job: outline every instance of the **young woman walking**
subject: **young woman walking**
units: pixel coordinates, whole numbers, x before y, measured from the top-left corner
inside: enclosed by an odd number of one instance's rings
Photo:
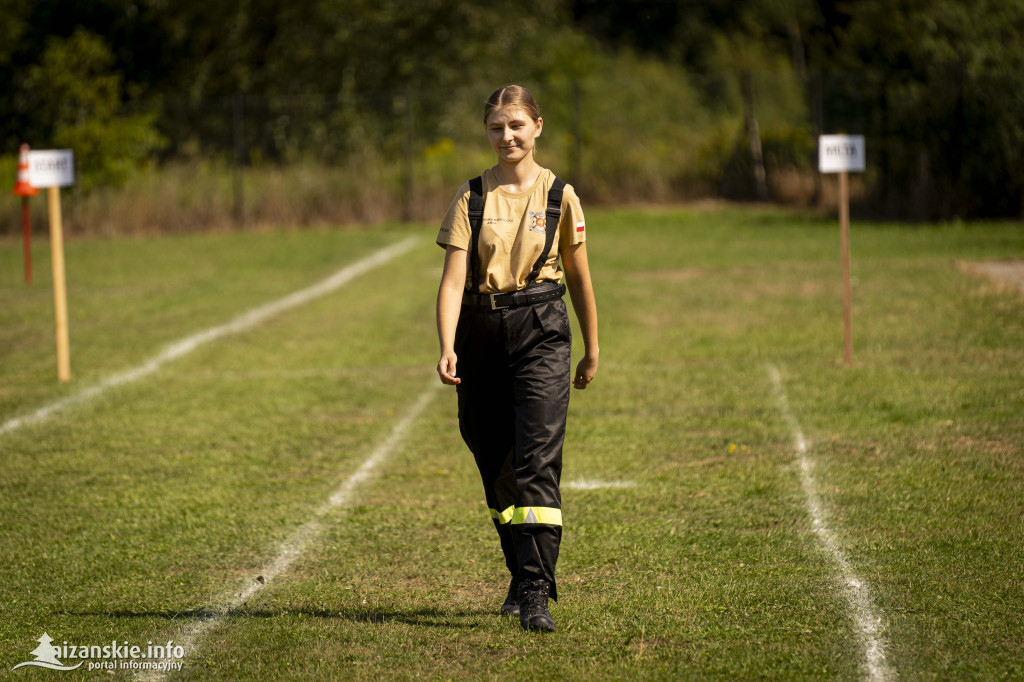
[[[502,613],[519,616],[523,629],[553,631],[557,628],[548,610],[548,598],[558,600],[555,570],[562,530],[560,480],[570,380],[576,389],[586,389],[596,373],[599,355],[596,306],[586,252],[584,215],[575,191],[535,161],[535,147],[544,125],[534,98],[526,89],[513,84],[495,91],[487,101],[483,120],[497,163],[460,188],[442,222],[436,242],[447,251],[436,305],[440,355],[437,370],[443,383],[457,386],[460,433],[472,452],[481,475],[486,498],[511,578]],[[571,330],[563,296],[567,288],[580,325],[586,353],[570,376]]]

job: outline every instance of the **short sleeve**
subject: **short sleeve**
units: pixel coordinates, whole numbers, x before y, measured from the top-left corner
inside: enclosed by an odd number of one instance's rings
[[[559,250],[565,250],[569,247],[586,241],[585,220],[580,201],[571,185],[566,185],[563,192],[562,210],[559,228]]]
[[[442,221],[436,240],[437,244],[443,248],[451,245],[468,251],[471,240],[471,229],[468,217],[469,182],[466,182],[458,191]]]

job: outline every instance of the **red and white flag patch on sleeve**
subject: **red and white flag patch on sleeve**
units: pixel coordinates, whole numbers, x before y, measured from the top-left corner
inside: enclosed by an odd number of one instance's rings
[[[584,221],[580,221],[576,223],[576,232],[579,233],[583,233],[585,230],[585,223]]]

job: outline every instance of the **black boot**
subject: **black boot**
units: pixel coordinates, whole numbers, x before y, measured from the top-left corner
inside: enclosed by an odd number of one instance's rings
[[[505,601],[501,607],[501,614],[516,617],[520,616],[519,594],[519,580],[513,577],[510,582],[507,595]]]
[[[557,629],[548,609],[549,583],[543,580],[525,580],[520,583],[519,595],[520,619],[521,626],[526,630],[537,630],[549,632],[553,632]]]

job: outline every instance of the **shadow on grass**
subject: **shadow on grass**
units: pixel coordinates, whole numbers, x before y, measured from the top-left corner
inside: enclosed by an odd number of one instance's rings
[[[243,606],[224,610],[204,608],[176,611],[150,611],[114,610],[79,612],[64,611],[53,614],[86,617],[133,618],[151,618],[167,620],[206,620],[216,618],[227,620],[238,620],[254,618],[273,618],[295,616],[322,619],[344,620],[360,623],[399,623],[423,627],[462,629],[471,629],[478,627],[477,618],[499,615],[482,609],[466,610],[445,610],[430,608],[408,610],[379,608],[356,609],[344,608],[337,610],[306,608],[287,608],[283,609],[249,608]],[[467,618],[472,620],[468,622],[458,622]]]

